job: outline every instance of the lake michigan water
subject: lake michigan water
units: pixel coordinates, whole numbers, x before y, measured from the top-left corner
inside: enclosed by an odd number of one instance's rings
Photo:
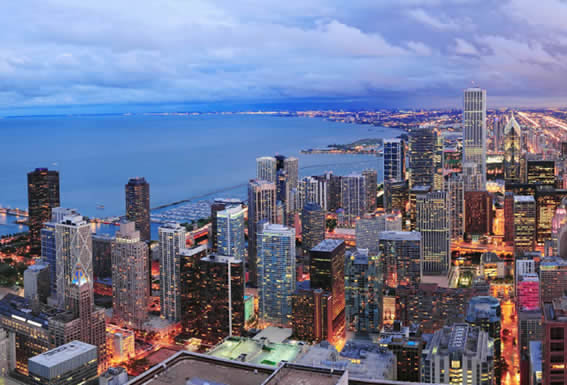
[[[246,198],[246,180],[255,177],[255,158],[264,155],[282,154],[299,158],[301,176],[320,174],[330,169],[337,174],[344,174],[369,168],[377,168],[380,181],[382,173],[380,158],[368,155],[302,155],[299,150],[309,148],[322,148],[334,143],[345,143],[364,138],[386,138],[398,136],[402,131],[388,128],[332,122],[317,118],[284,117],[260,115],[215,115],[181,116],[132,115],[120,116],[42,117],[0,119],[0,206],[27,208],[26,173],[40,166],[60,170],[61,206],[78,209],[83,215],[100,217],[120,215],[124,212],[124,185],[132,176],[144,176],[150,184],[151,207],[183,199],[223,197]],[[0,235],[25,230],[23,226],[14,224],[14,217],[0,216]],[[104,205],[104,211],[96,208],[100,205]]]

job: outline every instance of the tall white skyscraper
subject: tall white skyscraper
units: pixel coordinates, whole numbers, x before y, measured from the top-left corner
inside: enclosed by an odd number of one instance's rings
[[[284,170],[287,174],[288,181],[288,185],[292,188],[298,187],[297,186],[299,178],[299,168],[298,159],[295,157],[288,157],[284,159]]]
[[[256,159],[257,168],[257,172],[256,179],[271,182],[275,182],[276,180],[277,162],[275,157],[265,157],[260,157]]]
[[[177,223],[167,223],[159,227],[158,231],[159,239],[160,265],[160,293],[161,315],[164,318],[173,321],[179,321],[181,315],[180,296],[181,290],[180,286],[181,282],[180,273],[180,249],[185,249],[186,232],[185,228]]]
[[[219,254],[224,255],[237,257],[244,260],[245,256],[244,221],[245,209],[239,204],[234,206],[228,207],[224,210],[217,212],[217,249]]]
[[[421,267],[422,275],[438,275],[445,276],[449,273],[450,259],[450,219],[448,194],[444,192],[438,191],[417,196],[416,203],[416,230],[422,233],[422,262]]]
[[[92,244],[91,229],[89,224],[84,217],[71,211],[70,215],[66,215],[59,219],[55,226],[56,262],[56,275],[57,307],[70,310],[71,302],[70,296],[73,278],[72,273],[77,267],[84,274],[90,287],[89,290],[93,290]]]
[[[367,210],[367,197],[366,178],[360,174],[353,173],[347,176],[341,177],[341,207],[344,211],[344,217],[345,225],[353,227],[356,223],[356,219],[362,216]]]
[[[296,259],[295,240],[295,230],[281,225],[264,223],[258,233],[258,271],[259,293],[259,314],[262,321],[279,325],[288,325],[291,320],[291,301],[292,295],[295,290],[296,274],[295,263]]]
[[[312,202],[316,203],[327,212],[327,207],[328,185],[327,181],[323,179],[318,179],[308,176],[301,179],[298,184],[299,198],[299,205],[301,209],[306,203]]]
[[[463,133],[463,170],[465,174],[465,191],[486,191],[486,90],[478,88],[469,88],[464,91]]]
[[[463,238],[464,232],[464,181],[461,173],[452,173],[447,176],[444,184],[444,188],[447,194],[450,205],[449,212],[450,210],[451,234],[451,239],[457,240]]]
[[[113,302],[113,317],[116,323],[140,330],[147,318],[147,305],[150,292],[149,281],[148,245],[140,239],[140,232],[135,229],[135,222],[121,223],[112,246],[112,280]]]

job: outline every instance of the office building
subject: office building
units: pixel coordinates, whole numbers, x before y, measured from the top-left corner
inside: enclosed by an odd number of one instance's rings
[[[80,385],[96,378],[97,374],[97,347],[80,341],[73,341],[33,357],[29,361],[29,376],[33,384],[42,385]]]
[[[407,216],[409,221],[409,230],[414,231],[416,228],[416,221],[417,221],[416,217],[417,213],[416,214],[417,206],[417,197],[421,195],[425,195],[432,191],[431,186],[425,185],[421,186],[414,186],[409,192],[409,202],[408,200],[409,207]]]
[[[200,278],[200,266],[201,260],[207,256],[207,248],[204,244],[190,249],[183,249],[179,250],[180,258],[180,304],[182,311],[181,318],[183,330],[189,335],[193,337],[199,336],[201,324],[201,315],[207,304],[201,301],[201,280],[209,277]]]
[[[306,204],[310,202],[317,203],[323,210],[327,211],[328,207],[328,183],[326,179],[317,178],[309,176],[303,178],[298,182],[299,202],[299,206],[302,207]]]
[[[215,198],[214,202],[211,205],[211,224],[210,241],[211,245],[210,246],[213,252],[217,252],[217,213],[224,210],[228,207],[235,206],[242,206],[243,202],[239,199],[229,198],[230,199],[222,198]]]
[[[522,136],[521,128],[520,126],[512,115],[504,130],[504,178],[507,183],[522,183],[521,174],[521,168]]]
[[[486,332],[493,342],[494,366],[494,377],[496,385],[501,383],[501,340],[501,311],[500,300],[489,296],[478,296],[472,298],[469,302],[466,318],[466,322],[473,327],[477,327]]]
[[[536,243],[539,245],[545,245],[545,241],[553,241],[553,219],[558,208],[560,207],[563,200],[567,195],[567,190],[562,190],[556,189],[552,186],[548,185],[540,185],[542,186],[537,186],[535,195],[536,207]]]
[[[534,250],[536,238],[536,203],[533,196],[514,195],[514,251],[515,255],[520,255]]]
[[[227,207],[224,210],[216,212],[217,222],[216,228],[217,250],[219,254],[233,256],[244,259],[245,255],[245,240],[244,236],[245,220],[245,210],[241,204]]]
[[[382,322],[382,303],[383,281],[380,261],[378,256],[374,255],[370,256],[367,249],[360,249],[349,250],[345,256],[345,285],[346,321],[348,329],[356,332],[371,333],[375,333],[379,332]]]
[[[289,188],[295,188],[298,186],[299,176],[299,168],[298,159],[295,157],[286,157],[283,162],[283,170],[286,172]]]
[[[567,298],[561,295],[552,299],[551,303],[544,303],[544,317],[543,326],[544,330],[543,349],[543,384],[547,385],[558,384],[564,384],[567,378],[567,360],[564,347],[566,342],[567,330]]]
[[[257,253],[256,249],[257,237],[257,230],[260,222],[265,221],[269,223],[277,223],[276,216],[276,188],[275,184],[262,180],[250,180],[248,187],[248,270],[250,283],[254,286],[257,286]]]
[[[100,375],[99,380],[99,385],[125,385],[128,381],[128,375],[126,369],[123,367],[110,367],[107,371]]]
[[[463,239],[465,228],[465,204],[464,181],[461,173],[452,173],[446,176],[444,185],[445,191],[448,195],[448,200],[450,204],[449,214],[450,214],[451,240],[459,240]]]
[[[50,293],[50,278],[49,265],[39,262],[30,266],[25,270],[23,275],[24,281],[24,294],[25,298],[29,299],[32,304],[46,303]]]
[[[166,223],[158,228],[159,240],[160,272],[160,296],[161,316],[168,320],[176,322],[181,319],[180,296],[180,250],[185,248],[186,242],[186,233],[185,228],[177,223]]]
[[[557,207],[555,211],[552,219],[551,230],[552,252],[554,255],[558,255],[564,258],[567,258],[567,249],[560,250],[559,245],[561,236],[565,236],[567,234],[565,224],[567,224],[567,198],[563,198],[559,205]],[[560,242],[565,246],[567,246],[567,242],[563,241],[565,242]]]
[[[539,266],[540,292],[541,304],[551,303],[554,298],[559,298],[563,296],[567,293],[567,260],[555,256],[553,257],[547,257],[542,260]]]
[[[355,231],[357,248],[362,249],[368,249],[370,256],[378,255],[379,248],[378,245],[380,233],[386,231],[402,231],[402,219],[400,214],[382,214],[377,216],[361,218],[356,221],[356,229]]]
[[[402,326],[401,321],[394,321],[392,325],[385,326],[380,333],[378,343],[382,348],[386,348],[393,352],[396,357],[397,372],[396,381],[415,382],[420,382],[420,368],[422,349],[423,344],[420,337],[416,337],[416,327],[412,326]]]
[[[468,191],[464,193],[465,197],[465,232],[472,235],[486,235],[492,233],[493,225],[493,211],[492,198],[489,192],[485,191]]]
[[[51,222],[46,222],[40,232],[41,240],[41,253],[42,261],[49,266],[49,276],[50,292],[52,296],[56,297],[56,284],[57,280],[56,265],[56,250],[55,227],[55,223]]]
[[[450,219],[448,210],[449,204],[446,193],[440,191],[417,196],[417,201],[416,230],[421,232],[422,252],[422,260],[421,271],[423,275],[441,275],[445,276],[449,273],[450,261]]]
[[[408,185],[407,181],[392,182],[388,182],[384,181],[384,207],[386,211],[399,211],[402,215],[403,218],[405,218],[407,209],[406,209],[409,199],[409,194]]]
[[[388,231],[380,233],[379,246],[379,254],[381,257],[383,266],[384,281],[386,285],[391,288],[396,288],[399,286],[417,286],[420,282],[420,268],[422,248],[422,234],[418,232]]]
[[[302,224],[301,234],[303,250],[307,252],[325,239],[326,223],[326,213],[316,202],[307,202],[303,208],[301,220]]]
[[[384,139],[383,144],[383,158],[384,181],[405,181],[405,145],[403,140],[398,138],[393,139]]]
[[[531,341],[529,345],[529,372],[528,385],[543,385],[543,349],[543,345],[541,341]]]
[[[135,222],[121,223],[112,248],[112,280],[113,302],[113,319],[116,324],[140,330],[147,319],[147,309],[150,292],[149,279],[149,257],[147,244],[141,240],[139,231],[135,229]]]
[[[151,239],[150,224],[150,194],[149,183],[142,177],[134,177],[136,178],[131,178],[125,186],[126,206],[126,217],[128,221],[135,222],[137,231],[140,231],[140,236],[142,241],[148,241]]]
[[[531,160],[527,159],[527,184],[534,185],[544,185],[555,186],[555,162],[552,160]]]
[[[377,171],[372,169],[367,169],[362,172],[363,177],[364,175],[366,186],[366,208],[367,212],[371,213],[375,211],[377,207]]]
[[[296,276],[295,262],[296,257],[295,244],[295,230],[281,225],[264,223],[261,227],[258,234],[258,280],[261,284],[259,286],[259,312],[260,318],[264,323],[286,326],[291,322],[291,297],[295,290]]]
[[[30,243],[31,251],[39,254],[41,245],[41,238],[40,231],[44,223],[50,221],[52,209],[60,206],[60,198],[59,175],[58,171],[50,170],[43,168],[38,168],[27,174],[28,190],[28,204]]]
[[[108,278],[112,276],[112,245],[115,238],[107,234],[93,234],[92,237],[93,270],[94,277],[99,278]]]
[[[504,242],[512,243],[514,240],[514,221],[515,223],[514,214],[514,193],[506,191],[504,198],[504,239],[503,237]]]
[[[540,310],[540,284],[538,275],[534,273],[527,273],[529,274],[516,275],[516,286],[517,308],[525,311]]]
[[[361,174],[354,173],[347,176],[341,177],[341,207],[344,211],[344,227],[354,227],[357,218],[361,217],[367,210],[367,182],[365,177]]]
[[[519,310],[517,314],[518,322],[518,344],[520,355],[520,360],[525,361],[529,360],[529,347],[531,342],[536,341],[543,341],[543,315],[541,309],[539,308],[535,310]]]
[[[344,322],[340,318],[333,320],[333,303],[331,293],[318,289],[311,289],[307,281],[302,282],[298,282],[296,291],[292,297],[292,337],[295,339],[312,343],[317,343],[323,341],[327,341],[333,344],[337,344],[344,338],[345,332],[345,327]]]
[[[260,157],[256,159],[256,164],[257,168],[256,179],[268,182],[275,183],[276,179],[277,166],[276,163],[276,158],[272,157],[264,156],[266,157]]]
[[[463,169],[465,180],[465,191],[482,191],[486,190],[486,90],[478,88],[469,88],[464,91],[463,132]]]
[[[466,324],[456,324],[449,327],[445,327],[436,332],[423,350],[422,355],[421,382],[426,383],[445,383],[457,385],[493,385],[493,374],[494,356],[492,342],[487,332],[478,327],[474,327]]]
[[[409,188],[412,189],[416,186],[428,185],[429,186],[435,186],[436,175],[440,163],[437,159],[439,148],[439,142],[438,131],[431,128],[416,128],[411,130],[409,137],[409,157],[410,165]]]

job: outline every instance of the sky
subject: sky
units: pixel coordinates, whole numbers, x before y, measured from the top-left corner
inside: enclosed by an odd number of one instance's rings
[[[489,107],[513,106],[534,107],[567,105],[567,2],[562,0],[348,0],[151,0],[21,0],[3,2],[0,16],[0,115],[58,112],[113,112],[175,110],[240,110],[259,106],[297,109],[340,106],[368,108],[459,107],[462,102],[462,89],[474,85],[487,89]]]

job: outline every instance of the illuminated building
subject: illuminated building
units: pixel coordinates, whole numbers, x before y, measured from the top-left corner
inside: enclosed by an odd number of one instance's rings
[[[211,239],[211,248],[213,252],[217,252],[217,213],[224,210],[228,207],[242,205],[242,201],[238,199],[234,199],[216,198],[211,206],[211,233],[210,231]]]
[[[327,211],[333,212],[340,208],[341,204],[341,176],[336,176],[331,172],[327,172],[323,175],[317,176],[312,177],[315,179],[326,184],[327,196]],[[322,207],[324,206],[320,204]]]
[[[564,247],[562,251],[559,247],[560,239],[562,235],[567,234],[564,230],[566,229],[565,224],[567,224],[567,198],[563,198],[560,204],[556,209],[553,216],[552,221],[552,230],[551,235],[553,251],[553,254],[561,256],[563,258],[567,258],[567,250]],[[563,241],[561,245],[567,246],[567,242]]]
[[[200,286],[199,266],[201,259],[207,256],[207,248],[204,244],[188,250],[184,248],[179,250],[180,258],[180,296],[181,318],[183,329],[191,336],[198,336],[199,321],[201,315]]]
[[[443,328],[436,332],[423,350],[422,356],[421,383],[445,383],[455,385],[493,385],[494,356],[492,340],[487,332],[478,327],[470,326],[466,324],[457,324]]]
[[[135,222],[137,231],[140,231],[140,239],[143,241],[148,241],[151,239],[150,222],[150,196],[149,183],[142,177],[137,177],[131,178],[125,186],[126,206],[126,217],[128,221]]]
[[[370,255],[377,255],[379,249],[378,244],[380,232],[387,231],[401,231],[402,228],[401,223],[401,216],[394,214],[383,214],[375,217],[361,218],[356,221],[356,228],[355,232],[356,236],[356,246],[360,249],[368,249]]]
[[[465,174],[465,191],[484,191],[486,184],[486,90],[478,88],[468,88],[464,92],[463,131],[463,170]],[[468,163],[474,165],[473,169],[465,167]]]
[[[463,174],[453,173],[446,176],[444,185],[445,191],[448,196],[448,200],[450,204],[450,215],[451,239],[456,240],[462,239],[464,234],[465,229],[464,222],[465,208],[464,181],[462,175]]]
[[[538,275],[534,273],[530,273],[517,276],[516,288],[517,304],[518,309],[529,311],[534,310],[539,310],[540,306],[540,284]]]
[[[378,341],[379,345],[393,352],[396,357],[397,370],[396,381],[413,382],[420,382],[420,368],[422,348],[422,343],[420,338],[416,338],[414,329],[410,330],[410,327],[403,327],[400,321],[395,321],[392,325],[383,329],[380,333],[380,337]]]
[[[406,206],[408,202],[409,198],[409,194],[408,185],[407,181],[402,181],[390,182],[384,181],[384,207],[386,211],[399,211],[404,218],[406,214]]]
[[[186,242],[186,231],[184,227],[177,223],[166,223],[158,228],[159,242],[160,278],[160,304],[161,316],[166,319],[172,321],[177,322],[181,319],[180,292],[180,286],[181,282],[180,275],[180,250],[185,248]]]
[[[230,255],[244,259],[245,255],[245,239],[244,235],[245,219],[244,221],[245,211],[241,204],[231,206],[227,206],[224,210],[216,212],[217,224],[216,228],[217,232],[216,236],[217,244],[217,253],[224,255]]]
[[[24,287],[24,292],[25,298],[29,299],[32,304],[46,303],[50,292],[50,284],[49,265],[39,262],[30,266],[25,270],[23,275]]]
[[[258,236],[258,251],[259,313],[260,319],[264,322],[284,326],[289,324],[291,315],[291,297],[295,290],[296,276],[295,262],[296,264],[295,230],[281,225],[265,223],[261,226]]]
[[[500,363],[501,359],[501,310],[500,301],[494,297],[486,296],[479,296],[471,298],[467,311],[466,322],[473,327],[478,327],[487,333],[493,343],[494,371],[494,377],[496,385],[501,383],[501,367]]]
[[[328,183],[326,179],[322,179],[309,176],[300,180],[298,184],[298,188],[300,199],[299,206],[302,207],[306,204],[310,202],[317,203],[323,210],[327,211],[328,207],[327,200],[328,202]]]
[[[480,265],[481,274],[485,280],[489,281],[497,279],[501,279],[505,278],[506,272],[506,265],[505,261],[499,258],[495,253],[490,252],[486,252],[481,255],[481,267]]]
[[[416,217],[417,213],[416,214],[417,206],[417,196],[424,195],[432,191],[431,186],[427,186],[414,186],[409,192],[409,209],[408,218],[410,222],[410,230],[416,230],[416,221],[417,221]]]
[[[531,253],[527,253],[521,257],[517,257],[515,261],[515,278],[523,275],[532,274],[539,274],[539,259],[541,258],[541,254],[537,258],[534,256],[530,256]]]
[[[227,336],[241,335],[244,327],[244,267],[243,260],[235,257],[212,254],[200,259],[198,264],[199,270],[198,279],[195,283],[199,286],[198,296],[200,307],[200,315],[198,325],[198,336],[207,346],[213,346]]]
[[[340,323],[335,324],[333,318],[333,305],[331,293],[323,291],[322,289],[310,289],[308,281],[298,283],[297,291],[292,295],[292,334],[295,339],[312,343],[316,343],[325,340],[334,343],[338,342],[343,336],[345,332],[343,324],[342,331]]]
[[[382,291],[383,287],[381,266],[378,256],[368,255],[368,250],[359,248],[352,251],[348,251],[345,257],[345,271],[346,321],[349,329],[358,332],[376,333],[380,330],[382,318]]]
[[[383,158],[384,181],[405,181],[405,145],[403,140],[398,138],[393,139],[383,139]]]
[[[40,231],[44,223],[51,219],[51,210],[60,206],[59,175],[58,171],[50,170],[43,168],[38,168],[27,174],[28,192],[28,212],[29,216],[28,220],[30,237],[30,244],[32,252],[40,253],[41,239]]]
[[[59,385],[63,384],[72,385],[78,385],[86,383],[96,378],[97,374],[97,347],[80,341],[73,341],[33,357],[29,361],[29,377],[33,385]]]
[[[40,234],[41,238],[41,256],[44,263],[48,264],[49,270],[50,294],[55,297],[56,295],[57,272],[56,271],[56,251],[55,222],[46,222],[41,230]]]
[[[326,213],[316,202],[307,202],[302,209],[302,226],[301,230],[302,242],[303,251],[308,251],[325,239],[326,221]]]
[[[410,286],[418,285],[420,281],[421,241],[422,234],[418,232],[387,231],[380,233],[379,246],[379,253],[384,267],[385,283],[388,287],[395,288],[399,286]]]
[[[367,210],[367,179],[361,174],[354,173],[347,176],[341,177],[341,207],[344,211],[344,225],[347,227],[352,227],[356,224],[356,219],[362,216]]]
[[[372,169],[367,169],[362,172],[363,177],[364,175],[366,186],[366,211],[370,213],[375,212],[377,205],[377,171]]]
[[[310,271],[311,285],[312,289],[320,289],[331,294],[332,311],[330,314],[332,322],[332,343],[336,343],[339,339],[344,337],[345,331],[345,276],[344,272],[345,264],[345,244],[343,240],[326,239],[320,243],[310,251],[311,263]]]
[[[95,278],[108,278],[112,276],[112,257],[111,250],[114,237],[107,234],[92,234],[93,272]]]
[[[544,317],[543,326],[544,330],[543,349],[543,385],[564,384],[567,378],[567,360],[564,347],[566,342],[567,330],[567,298],[562,295],[553,298],[552,303],[544,303]]]
[[[124,362],[135,356],[135,335],[133,331],[114,327],[110,325],[107,329],[107,352],[113,363],[114,362]]]
[[[514,251],[515,255],[521,255],[522,253],[534,250],[536,237],[536,204],[533,196],[522,196],[514,195]]]
[[[465,232],[470,234],[481,235],[490,234],[492,230],[493,219],[492,196],[486,191],[468,191],[464,193],[465,199]]]
[[[439,140],[437,131],[430,128],[418,128],[410,130],[409,139],[409,157],[410,165],[409,186],[411,190],[416,186],[421,186],[426,185],[431,186],[435,186],[435,175],[438,171],[438,162],[436,162],[436,158],[438,150]]]
[[[99,385],[125,385],[128,381],[128,375],[125,367],[110,367],[107,371],[100,375],[99,380]]]
[[[487,156],[486,164],[487,168],[487,181],[495,181],[504,179],[504,155],[500,154],[493,154]]]
[[[542,186],[538,186],[536,192],[535,196],[537,212],[536,215],[537,219],[536,230],[536,242],[540,245],[544,245],[546,241],[553,239],[552,233],[553,229],[553,218],[557,209],[561,204],[563,198],[567,197],[567,190],[559,190],[547,185]]]
[[[276,181],[276,175],[277,169],[276,158],[272,157],[264,156],[266,157],[260,157],[256,159],[257,170],[256,177],[257,180],[260,180],[273,183]]]
[[[258,226],[261,221],[266,221],[270,223],[277,223],[276,218],[276,188],[275,184],[262,180],[250,180],[248,187],[248,268],[249,280],[252,285],[257,287],[257,252],[256,247]]]
[[[92,247],[91,230],[90,226],[83,216],[73,213],[73,214],[64,216],[55,226],[56,246],[56,271],[57,303],[58,307],[66,310],[70,309],[69,297],[73,279],[72,272],[78,264],[81,270],[88,278],[88,284],[93,291]],[[93,302],[94,306],[94,298],[90,298]]]
[[[519,183],[522,181],[521,176],[521,166],[520,168],[522,145],[522,135],[520,126],[512,115],[504,130],[504,178],[506,182],[513,183]]]
[[[295,157],[285,157],[283,164],[283,168],[287,175],[290,188],[296,188],[298,184],[299,176],[299,168],[298,159]]]
[[[449,273],[450,255],[450,223],[448,195],[444,192],[437,191],[422,195],[417,196],[416,223],[416,230],[421,232],[422,252],[421,274],[425,275],[438,275],[445,276]]]
[[[558,257],[546,257],[541,262],[539,267],[540,269],[540,295],[542,304],[551,303],[554,298],[559,298],[563,296],[567,289],[567,261]]]
[[[112,278],[113,300],[113,318],[116,323],[140,330],[147,319],[147,309],[150,292],[148,247],[146,243],[141,240],[140,233],[136,228],[134,222],[120,223],[120,228],[116,234],[116,238],[112,246]]]
[[[445,175],[457,173],[460,174],[462,171],[462,153],[459,149],[455,148],[443,148],[443,174]]]
[[[287,201],[289,196],[290,190],[290,185],[288,181],[288,177],[286,172],[282,169],[276,171],[276,182],[275,180],[276,188],[276,200],[282,203],[282,207]]]
[[[529,346],[532,341],[541,341],[543,338],[543,315],[541,310],[538,305],[538,308],[534,310],[519,310],[517,314],[518,320],[518,343],[520,355],[520,359],[526,362],[529,358]]]
[[[514,194],[511,192],[505,192],[504,203],[504,242],[514,242]]]
[[[547,185],[554,186],[555,184],[555,161],[537,160],[527,160],[527,184]]]

